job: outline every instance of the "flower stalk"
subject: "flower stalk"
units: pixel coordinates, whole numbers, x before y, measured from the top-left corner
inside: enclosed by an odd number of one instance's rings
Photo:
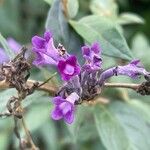
[[[57,87],[54,87],[50,84],[46,82],[48,81],[44,82],[33,80],[28,80],[27,83],[29,87],[30,85],[30,87],[35,83],[39,83],[40,86],[37,86],[39,87],[35,90],[39,90],[47,92],[51,95],[55,95],[58,89]],[[104,87],[107,88],[126,88],[131,89],[137,91],[141,84],[125,83],[110,83],[106,82],[108,83],[104,83]],[[9,84],[9,83],[4,81],[0,81],[0,89],[3,89],[12,88]],[[54,77],[56,75],[55,73]],[[51,77],[50,78],[51,80]]]

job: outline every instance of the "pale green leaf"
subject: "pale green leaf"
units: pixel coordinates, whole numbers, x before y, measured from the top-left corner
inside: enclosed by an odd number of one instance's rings
[[[92,124],[93,120],[93,116],[91,112],[91,107],[83,106],[78,106],[78,109],[77,109],[74,122],[71,125],[67,125],[68,128],[71,135],[71,137],[74,143],[76,143],[89,140],[92,138],[96,138],[98,136],[96,131],[95,128],[95,124]],[[87,119],[89,123],[87,125],[87,121],[86,121]]]
[[[79,7],[79,4],[78,0],[67,0],[67,10],[69,17],[69,18],[73,18],[77,15]]]
[[[132,109],[136,109],[137,113],[138,111],[140,115],[149,123],[150,123],[150,106],[143,102],[139,100],[133,99],[129,101],[129,104],[134,108]]]
[[[148,55],[149,57],[150,55],[150,45],[149,41],[144,34],[140,33],[138,33],[133,37],[132,41],[131,46],[133,53],[135,57],[141,60],[142,64],[145,64],[143,65],[147,68],[146,69],[150,70],[149,59]]]
[[[131,60],[132,56],[132,55],[131,51],[130,51],[125,39],[122,34],[118,31],[117,27],[116,27],[117,25],[111,22],[109,19],[93,15],[95,16],[89,16],[84,18],[77,22],[78,21],[70,21],[70,23],[72,26],[80,36],[82,36],[87,42],[91,44],[92,42],[96,41],[100,42],[101,46],[103,50],[102,53],[105,55],[113,57],[120,58],[128,60]]]
[[[48,119],[50,120],[46,120],[48,121],[41,126],[43,127],[37,130],[40,130],[40,134],[42,137],[42,138],[44,141],[46,149],[48,150],[52,149],[53,150],[58,150],[59,145],[57,144],[59,144],[59,140],[57,134],[57,129],[56,131],[57,127],[55,125],[55,121],[50,118]]]
[[[16,96],[17,93],[15,89],[5,89],[7,90],[0,91],[0,113],[5,111],[6,109],[6,105],[8,101],[12,96]]]
[[[149,150],[150,145],[149,134],[149,129],[146,123],[142,117],[134,110],[127,104],[126,104],[119,102],[114,102],[114,103],[108,106],[109,107],[101,106],[97,106],[95,110],[95,119],[97,128],[101,139],[105,147],[109,150]]]
[[[118,18],[117,22],[122,25],[127,24],[143,24],[144,23],[144,19],[140,16],[136,14],[132,13],[126,13],[128,12],[120,14],[120,16]]]
[[[26,114],[25,115],[25,121],[29,130],[32,132],[36,131],[38,129],[50,119],[49,115],[50,113],[51,106],[49,102],[49,106],[48,103],[44,103],[43,101],[43,104],[33,105],[26,110],[28,110]],[[24,130],[23,131],[22,129],[21,134],[25,135]]]
[[[52,4],[53,0],[43,0],[46,2],[50,5]]]
[[[49,102],[50,99],[49,96],[47,96],[45,92],[41,91],[36,91],[32,94],[27,96],[22,103],[23,107],[27,107],[31,105],[32,104],[39,104],[40,106],[41,103],[45,103]]]
[[[113,0],[92,0],[91,3],[90,8],[93,14],[94,14],[107,17],[116,17],[118,13],[118,8],[117,3]]]
[[[0,132],[0,149],[2,150],[6,150],[8,147],[9,140],[9,136],[7,132]]]

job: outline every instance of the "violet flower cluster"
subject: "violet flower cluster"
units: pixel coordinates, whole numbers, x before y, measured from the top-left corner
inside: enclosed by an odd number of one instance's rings
[[[84,100],[88,100],[93,98],[100,93],[102,87],[107,79],[113,76],[124,75],[135,79],[141,76],[150,77],[150,72],[147,72],[142,65],[139,60],[132,60],[129,64],[122,66],[113,67],[105,70],[102,69],[102,61],[101,54],[102,50],[98,42],[93,43],[92,46],[86,45],[81,48],[83,57],[85,60],[85,64],[81,66],[78,62],[77,57],[74,55],[68,54],[64,47],[60,44],[55,48],[53,39],[52,32],[46,31],[43,37],[35,36],[32,38],[33,52],[35,53],[36,57],[33,63],[37,66],[52,65],[56,67],[61,77],[64,82],[64,84],[60,89],[57,94],[57,96],[53,98],[54,109],[51,114],[51,117],[55,120],[59,120],[63,118],[66,123],[72,123],[74,119],[75,108],[76,104],[78,104]]]

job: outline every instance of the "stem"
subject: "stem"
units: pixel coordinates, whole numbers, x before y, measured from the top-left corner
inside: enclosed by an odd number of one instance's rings
[[[18,121],[18,117],[17,119],[14,115],[14,124],[15,122],[14,132],[16,136],[19,140],[19,146],[21,150],[23,150],[24,149],[21,142],[21,137],[19,132]]]
[[[2,81],[0,81],[0,89],[5,89],[10,87],[9,84],[10,83],[8,83],[4,80]]]
[[[12,113],[7,112],[5,113],[0,113],[0,117],[4,118],[2,117],[8,117],[12,115]]]
[[[37,150],[38,149],[35,145],[33,141],[29,131],[26,125],[24,118],[22,116],[22,124],[26,134],[27,138],[31,145],[32,150]]]
[[[52,76],[45,81],[43,83],[39,84],[38,88],[42,86],[48,82],[50,81],[48,80],[51,80],[55,75],[56,77],[57,73],[56,71]]]
[[[47,80],[44,82],[37,81],[33,80],[28,80],[27,82],[28,86],[33,86],[33,84],[37,82],[40,83],[40,84],[37,89],[37,90],[41,90],[43,91],[50,92],[48,93],[52,96],[57,92],[58,88],[51,85],[52,84],[46,83],[54,76],[55,76],[55,74],[53,75]],[[115,87],[116,88],[128,88],[136,91],[139,87],[140,85],[141,84],[126,83],[106,83],[105,82],[104,87],[109,88]],[[0,89],[3,89],[12,88],[8,85],[10,84],[4,81],[0,81]]]
[[[27,83],[29,87],[32,87],[34,83],[38,82],[39,84],[40,82],[40,86],[35,90],[40,90],[44,91],[49,92],[49,94],[53,96],[56,92],[58,89],[50,84],[46,83],[44,85],[43,82],[39,81],[32,80],[28,80]],[[0,81],[0,90],[9,89],[7,88],[12,88],[9,84],[9,83],[4,81]]]
[[[111,87],[122,88],[127,88],[131,89],[136,90],[139,88],[140,84],[124,83],[106,83],[105,82],[104,87],[111,88]]]

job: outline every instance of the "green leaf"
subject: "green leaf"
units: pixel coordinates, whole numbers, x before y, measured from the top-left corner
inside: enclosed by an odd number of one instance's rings
[[[6,110],[6,105],[11,96],[15,96],[17,92],[16,91],[15,89],[5,89],[7,90],[0,91],[0,113]]]
[[[50,119],[46,122],[48,123],[43,124],[42,128],[40,130],[40,135],[41,135],[43,140],[45,144],[44,146],[45,146],[47,150],[51,150],[50,149],[54,150],[58,150],[59,138],[58,140],[57,133],[55,123],[55,121],[51,119]]]
[[[6,40],[2,35],[0,32],[0,42],[2,45],[6,53],[9,57],[11,59],[13,59],[15,55],[15,54],[9,47]]]
[[[150,70],[149,59],[148,55],[149,57],[150,55],[150,46],[149,41],[144,34],[140,33],[138,33],[133,37],[132,41],[131,46],[133,53],[135,57],[141,60],[142,64],[145,64],[143,65],[147,68],[146,69]]]
[[[49,11],[46,23],[46,29],[52,31],[54,36],[55,42],[56,44],[60,43],[64,45],[64,46],[67,50],[68,51],[73,51],[76,55],[80,52],[80,48],[82,44],[83,46],[83,41],[79,35],[72,29],[68,23],[68,21],[64,15],[62,5],[60,0],[53,0],[52,6],[51,7]]]
[[[27,107],[34,104],[39,104],[40,106],[41,103],[45,103],[49,102],[50,99],[48,95],[47,97],[47,94],[45,92],[41,91],[35,91],[34,93],[26,97],[22,103],[23,105],[23,107]]]
[[[117,25],[115,24],[111,21],[109,19],[98,16],[93,15],[91,16],[85,17],[79,21],[70,21],[70,23],[72,26],[80,36],[82,36],[87,42],[91,44],[92,42],[96,41],[100,42],[101,46],[103,50],[103,54],[108,56],[120,58],[128,60],[131,60],[132,58],[132,54],[128,47],[128,46],[125,39],[122,35],[118,30]]]
[[[137,100],[133,99],[129,101],[130,106],[132,106],[132,108],[136,110],[141,116],[143,118],[150,124],[150,106],[143,102],[139,100]]]
[[[113,18],[111,17],[116,17],[118,13],[118,8],[117,3],[113,0],[92,0],[90,6],[90,8],[93,14],[99,15],[102,16],[109,17]]]
[[[13,125],[13,119],[11,118],[6,118],[8,119],[4,119],[0,121],[0,150],[4,150],[8,149],[8,146],[12,137],[13,131],[12,127]]]
[[[26,107],[27,113],[25,115],[25,121],[29,130],[29,131],[33,132],[37,130],[38,129],[50,119],[49,116],[50,111],[51,107],[50,102],[49,104],[47,103],[42,102],[44,103],[39,105],[37,105],[33,104],[35,105],[29,105],[31,106],[27,109]],[[22,129],[21,134],[24,135],[24,130],[23,131]]]
[[[69,18],[73,18],[77,15],[79,7],[79,4],[78,0],[67,0],[67,10],[69,17]]]
[[[72,142],[73,142],[77,144],[79,142],[84,142],[91,139],[91,138],[93,139],[97,137],[98,135],[97,136],[97,131],[95,129],[95,124],[91,123],[93,122],[93,116],[91,112],[91,107],[82,106],[78,106],[78,109],[77,109],[74,122],[70,125],[67,125],[69,131],[71,135]],[[89,120],[88,125],[86,120]]]
[[[149,129],[145,121],[138,115],[136,111],[132,109],[129,105],[119,102],[114,102],[107,107],[103,106],[97,106],[94,111],[96,124],[99,134],[100,137],[105,147],[109,150],[149,150],[150,145],[149,136]]]
[[[3,132],[1,133],[0,131],[0,149],[2,150],[6,150],[8,147],[9,140],[9,136],[7,132]]]
[[[6,35],[7,35],[11,36],[10,35],[14,37],[16,37],[22,33],[24,32],[21,32],[22,29],[20,25],[20,21],[21,17],[20,18],[21,14],[20,16],[21,10],[20,12],[19,6],[20,2],[17,0],[6,0],[4,1],[0,4],[0,21],[1,19],[0,27],[1,31],[0,32]],[[11,13],[12,12],[14,13]]]
[[[43,0],[46,2],[50,5],[52,4],[53,0]]]
[[[144,23],[144,19],[136,14],[132,13],[124,13],[120,14],[120,15],[117,21],[117,22],[122,25],[129,24],[143,24]]]

